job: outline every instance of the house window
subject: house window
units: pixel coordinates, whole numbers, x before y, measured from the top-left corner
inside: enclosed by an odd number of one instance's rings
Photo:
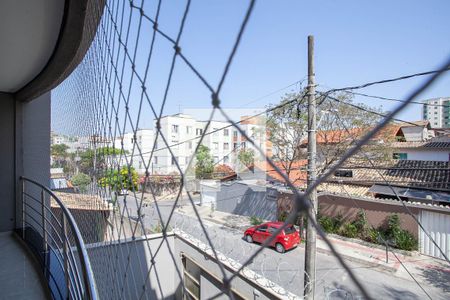
[[[229,143],[224,143],[223,148],[225,150],[229,150]]]
[[[192,131],[192,127],[191,126],[187,126],[186,129],[186,134],[190,134]]]
[[[154,158],[154,164],[158,164],[158,158],[156,155]]]
[[[172,165],[176,165],[177,159],[177,157],[172,157],[171,162]]]
[[[223,161],[225,164],[228,163],[229,163],[229,156],[227,155],[228,156],[224,156]]]
[[[218,128],[214,128],[212,129],[213,135],[213,136],[217,136],[218,134]]]
[[[339,177],[353,177],[353,171],[351,170],[338,170],[334,172],[334,176]]]
[[[224,129],[224,136],[229,136],[229,129]]]
[[[203,129],[199,128],[197,128],[196,131],[196,135],[198,136],[202,135],[203,131]]]
[[[233,131],[233,137],[238,137],[238,132],[237,131]]]
[[[214,156],[213,159],[215,164],[217,164],[219,161],[219,157],[218,156]]]
[[[172,125],[172,133],[178,133],[179,125]]]
[[[185,164],[188,165],[189,163],[189,157],[185,157]]]
[[[218,142],[214,142],[213,144],[213,148],[214,150],[218,150],[219,148],[219,143]]]
[[[406,160],[407,160],[407,153],[393,153],[393,159]]]
[[[241,148],[244,149],[246,149],[246,142],[242,142],[241,144]]]
[[[233,143],[233,150],[236,150],[237,148],[237,143]]]
[[[192,149],[192,143],[190,140],[188,143],[188,149]]]

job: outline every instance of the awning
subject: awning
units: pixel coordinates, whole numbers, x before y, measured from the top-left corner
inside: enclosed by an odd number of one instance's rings
[[[437,191],[427,190],[415,188],[383,185],[379,184],[374,184],[369,190],[369,192],[393,196],[396,196],[396,194],[401,197],[405,197],[409,198],[430,200],[435,201],[441,201],[450,202],[450,193],[448,193]]]

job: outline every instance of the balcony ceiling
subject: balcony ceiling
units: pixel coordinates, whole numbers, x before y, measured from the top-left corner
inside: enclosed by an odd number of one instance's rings
[[[47,64],[55,49],[59,36],[64,13],[64,0],[0,0],[0,92],[14,93],[23,87],[35,78],[44,68]]]

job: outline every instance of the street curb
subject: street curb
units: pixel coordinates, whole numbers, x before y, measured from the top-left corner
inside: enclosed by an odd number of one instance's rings
[[[352,238],[345,237],[335,234],[328,233],[327,236],[328,237],[342,241],[346,241],[372,248],[376,248],[381,250],[385,250],[385,246],[383,245],[368,242],[363,240]],[[420,256],[418,251],[410,251],[398,249],[393,247],[389,247],[390,251],[400,255],[414,257]]]
[[[397,272],[398,269],[394,267],[386,266],[375,262],[371,262],[364,259],[354,257],[354,256],[339,253],[339,255],[347,260],[365,265],[370,267],[377,268],[381,270],[392,274]],[[214,219],[209,217],[203,217],[204,220],[229,228],[233,230],[243,230],[242,228],[231,226],[230,225]],[[330,250],[322,248],[317,247],[317,252],[318,252],[325,254],[332,255],[334,254]],[[191,216],[190,215],[184,212],[178,212],[189,216]],[[304,248],[304,244],[299,245],[299,246]]]
[[[398,269],[394,267],[386,266],[375,262],[371,262],[364,259],[356,258],[356,257],[340,253],[338,253],[341,257],[347,260],[358,263],[366,265],[371,267],[378,268],[384,271],[391,273],[396,273]],[[334,255],[331,250],[321,248],[317,247],[317,252],[334,256]]]

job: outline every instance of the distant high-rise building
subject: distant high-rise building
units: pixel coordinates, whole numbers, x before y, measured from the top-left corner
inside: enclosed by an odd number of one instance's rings
[[[424,101],[423,107],[422,111],[424,120],[429,120],[432,128],[450,128],[450,97],[442,97],[440,98],[436,98],[425,100]]]

